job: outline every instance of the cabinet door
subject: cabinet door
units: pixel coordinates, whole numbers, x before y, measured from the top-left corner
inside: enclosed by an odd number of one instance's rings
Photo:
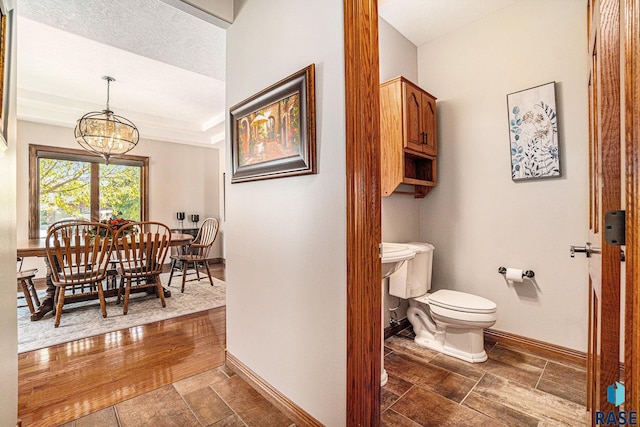
[[[437,155],[437,136],[436,113],[436,104],[435,99],[423,93],[421,99],[422,126],[423,136],[423,144],[422,149],[423,153],[434,156]]]
[[[407,84],[403,84],[404,89],[405,111],[404,117],[405,123],[404,122],[405,132],[404,147],[411,150],[421,153],[423,144],[423,128],[421,122],[421,114],[422,92],[416,88]]]

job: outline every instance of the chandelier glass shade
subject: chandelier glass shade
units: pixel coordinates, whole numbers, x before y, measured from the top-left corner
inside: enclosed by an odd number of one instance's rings
[[[111,77],[106,76],[102,78],[107,81],[107,100],[106,109],[99,112],[91,112],[86,114],[77,121],[74,134],[77,142],[86,150],[99,155],[104,158],[107,164],[111,156],[124,154],[135,148],[139,140],[139,132],[135,125],[129,120],[113,113],[109,108],[109,83],[116,80]]]

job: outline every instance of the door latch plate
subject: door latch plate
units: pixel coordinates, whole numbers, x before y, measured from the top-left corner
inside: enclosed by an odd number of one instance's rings
[[[604,234],[605,242],[611,245],[620,246],[625,245],[625,210],[612,210],[605,213],[604,224]]]

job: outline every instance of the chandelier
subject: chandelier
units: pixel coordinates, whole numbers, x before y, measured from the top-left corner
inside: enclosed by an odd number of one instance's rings
[[[85,150],[99,155],[104,158],[106,163],[109,164],[109,158],[113,155],[121,155],[126,153],[133,149],[137,144],[139,140],[139,132],[135,125],[129,120],[125,118],[114,114],[109,107],[109,95],[110,83],[116,80],[112,77],[103,75],[102,79],[107,81],[107,95],[106,108],[100,112],[90,112],[81,117],[77,122],[75,129],[75,136],[76,140]]]

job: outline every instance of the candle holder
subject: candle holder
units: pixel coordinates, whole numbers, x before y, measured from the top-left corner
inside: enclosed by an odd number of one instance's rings
[[[178,220],[179,228],[182,229],[184,228],[184,220],[186,216],[185,217],[185,212],[178,212],[177,211],[176,216]]]
[[[191,217],[191,222],[194,224],[194,228],[198,228],[197,223],[198,225],[199,219],[199,215],[197,214],[192,214]]]

